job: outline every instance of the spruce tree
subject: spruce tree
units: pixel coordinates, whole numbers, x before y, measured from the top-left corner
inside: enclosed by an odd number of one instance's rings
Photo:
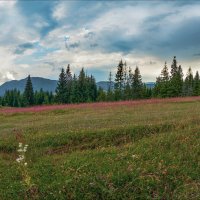
[[[180,96],[182,95],[183,79],[183,75],[181,65],[178,67],[175,55],[171,66],[171,72],[169,88],[168,95],[170,97],[175,97]]]
[[[133,79],[133,75],[131,67],[130,66],[128,70],[127,81],[125,89],[124,94],[126,100],[129,100],[133,97],[132,92]]]
[[[183,75],[184,77],[183,71],[181,65],[179,65],[178,70],[178,71],[176,79],[177,91],[178,96],[182,96],[183,94],[182,95],[183,87]]]
[[[106,93],[100,86],[98,90],[97,101],[101,102],[102,101],[106,101]]]
[[[78,103],[79,101],[79,96],[78,85],[78,81],[76,75],[74,74],[72,82],[72,87],[70,99],[70,102],[74,103]]]
[[[199,96],[200,94],[200,79],[198,71],[197,71],[194,78],[193,93],[195,96]]]
[[[67,101],[67,97],[66,99],[67,93],[67,88],[66,79],[66,75],[63,67],[61,70],[60,76],[59,74],[59,79],[57,84],[56,93],[56,101],[59,103],[66,103]]]
[[[166,61],[163,69],[162,68],[161,75],[161,81],[164,82],[168,82],[169,80],[169,74],[167,64],[167,63]]]
[[[66,102],[69,103],[70,103],[71,98],[72,86],[72,76],[70,68],[70,65],[68,64],[66,72]]]
[[[141,98],[143,93],[143,86],[142,79],[139,68],[137,66],[133,75],[132,89],[133,91],[133,98],[136,99]]]
[[[78,94],[79,102],[87,102],[88,98],[87,82],[86,78],[87,79],[84,69],[85,68],[82,68],[78,77]]]
[[[192,70],[190,66],[190,68],[188,70],[185,80],[183,90],[183,95],[186,96],[192,96],[193,94],[193,83],[194,83]]]
[[[108,79],[108,86],[107,97],[107,101],[113,101],[114,99],[114,97],[113,94],[114,96],[113,91],[113,87],[112,76],[112,72],[110,71]]]
[[[88,102],[95,102],[97,98],[97,87],[95,79],[92,75],[89,77],[88,78],[88,87],[87,89],[89,93],[88,98]]]
[[[24,97],[24,104],[28,106],[33,105],[34,103],[34,95],[33,88],[30,75],[29,75],[27,79],[26,86],[25,84]]]
[[[156,97],[161,97],[161,91],[162,83],[161,78],[159,75],[157,78],[156,76],[156,81],[155,85],[153,89],[153,96]]]
[[[123,60],[121,60],[118,65],[117,68],[117,72],[115,78],[115,99],[118,100],[122,100],[123,87],[124,75],[124,65],[122,61]]]
[[[166,97],[168,96],[169,84],[169,74],[167,66],[167,65],[166,61],[165,64],[162,70],[160,75],[157,79],[155,88],[156,96],[161,97]]]
[[[177,56],[174,56],[173,61],[171,67],[171,78],[172,78],[177,74],[178,70],[177,62],[176,57]]]
[[[113,89],[112,76],[112,72],[110,70],[108,80],[108,91],[112,91]]]
[[[128,75],[127,64],[128,63],[124,62],[123,73],[123,89],[125,89],[127,84],[128,79]]]
[[[166,97],[168,96],[169,82],[169,74],[167,66],[167,65],[166,61],[163,69],[161,72],[161,86],[160,93],[161,97]]]

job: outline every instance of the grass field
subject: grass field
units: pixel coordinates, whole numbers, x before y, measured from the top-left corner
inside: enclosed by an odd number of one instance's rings
[[[177,100],[148,101],[88,104],[57,107],[53,109],[42,107],[35,111],[31,108],[23,110],[5,108],[0,108],[0,200],[45,199],[51,200],[56,199],[60,200],[73,199],[136,199],[140,200],[153,199],[168,200],[166,199],[195,200],[200,200],[200,97]],[[27,166],[21,169],[16,161],[19,153],[17,151],[19,142],[29,145],[26,155]],[[30,177],[29,183],[25,180]]]

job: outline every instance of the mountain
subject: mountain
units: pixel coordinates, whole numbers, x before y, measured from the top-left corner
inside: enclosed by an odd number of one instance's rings
[[[99,81],[101,82],[97,82],[97,88],[101,88],[106,91],[109,89],[109,81]],[[114,88],[114,82],[111,83],[111,88]]]
[[[155,84],[155,82],[147,82],[145,83],[147,87],[148,88],[154,88]]]
[[[100,88],[100,86],[103,90],[107,91],[109,87],[109,82],[107,81],[99,81],[101,82],[97,82],[97,87]],[[148,89],[149,88],[153,88],[155,86],[155,82],[148,82],[146,83],[145,83]],[[114,82],[112,82],[111,87],[114,88]]]
[[[33,85],[33,89],[38,91],[42,88],[44,91],[55,92],[56,86],[57,86],[57,82],[56,80],[52,80],[40,77],[31,77],[32,83]],[[27,78],[19,80],[14,80],[6,82],[0,86],[0,96],[3,96],[6,90],[10,90],[15,89],[15,88],[21,92],[25,91],[24,90],[27,79]],[[100,86],[103,90],[107,91],[109,87],[109,82],[107,81],[99,81],[101,82],[97,82],[97,87],[100,88]],[[154,82],[148,82],[144,84],[146,84],[148,88],[153,88],[155,84]],[[113,81],[111,85],[113,89],[114,87],[114,83]]]
[[[42,88],[44,91],[55,92],[56,87],[57,85],[57,81],[39,77],[31,77],[32,82],[34,91],[35,90],[39,90],[38,91]],[[19,92],[23,92],[24,90],[27,79],[27,78],[19,80],[14,80],[6,82],[0,86],[0,96],[3,96],[6,90],[11,90],[16,88],[17,89],[21,91]]]

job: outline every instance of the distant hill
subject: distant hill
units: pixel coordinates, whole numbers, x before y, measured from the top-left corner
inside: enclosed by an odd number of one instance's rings
[[[100,88],[101,88],[106,91],[109,89],[109,82],[107,81],[99,81],[101,82],[97,82],[97,87]],[[111,85],[112,88],[114,88],[114,82],[112,82]]]
[[[31,77],[32,82],[33,86],[33,88],[36,92],[37,89],[38,91],[42,88],[45,91],[54,92],[56,88],[57,84],[57,81],[39,77]],[[6,90],[11,90],[16,88],[17,89],[21,91],[19,92],[23,92],[24,90],[25,85],[27,80],[27,78],[19,80],[14,80],[6,82],[0,86],[0,96],[3,96]]]
[[[100,86],[103,90],[107,91],[109,87],[109,82],[107,81],[99,81],[101,82],[97,82],[97,87],[100,88]],[[156,85],[155,84],[154,82],[149,82],[145,83],[147,87],[148,88],[152,88]],[[111,87],[114,88],[114,82],[112,82]]]
[[[155,86],[155,82],[147,82],[145,83],[147,87],[148,88],[153,88]]]
[[[44,91],[55,92],[56,86],[57,86],[57,82],[56,80],[52,80],[40,77],[31,77],[32,82],[33,86],[33,89],[38,91],[42,88]],[[27,78],[19,80],[14,80],[6,82],[0,86],[0,96],[3,96],[6,90],[10,90],[15,89],[15,88],[21,92],[25,91],[24,90],[25,85],[27,80]],[[107,91],[109,87],[109,82],[107,81],[99,81],[101,82],[97,82],[97,87],[100,88],[100,86],[103,90]],[[155,84],[154,82],[148,82],[146,84],[148,88],[153,88]],[[112,88],[114,88],[114,82],[112,82]]]

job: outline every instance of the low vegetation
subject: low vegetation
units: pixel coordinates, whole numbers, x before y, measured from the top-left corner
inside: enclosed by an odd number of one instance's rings
[[[74,105],[52,109],[42,109],[35,112],[29,108],[22,110],[0,108],[0,200],[15,199],[49,199],[110,199],[177,199],[184,200],[191,199],[196,200],[200,198],[200,162],[199,158],[200,152],[200,114],[200,103],[197,97],[184,100],[171,100],[151,102],[145,101],[133,101],[127,102],[86,104]],[[20,165],[18,160],[25,155]],[[27,144],[29,148],[23,148]],[[19,149],[23,149],[20,155]]]

